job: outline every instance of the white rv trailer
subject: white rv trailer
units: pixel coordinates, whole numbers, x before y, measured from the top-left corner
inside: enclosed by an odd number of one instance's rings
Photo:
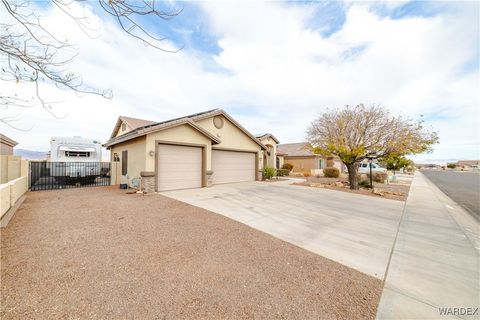
[[[99,140],[83,138],[76,136],[74,137],[52,137],[50,155],[48,166],[50,170],[50,176],[55,177],[56,180],[63,183],[81,179],[91,182],[95,180],[95,178],[101,174],[102,146]]]

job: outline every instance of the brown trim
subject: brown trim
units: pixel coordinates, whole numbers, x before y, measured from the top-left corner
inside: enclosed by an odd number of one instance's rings
[[[126,150],[122,150],[121,163],[121,172],[123,176],[129,175],[128,174],[128,149]]]
[[[170,122],[162,123],[158,125],[154,125],[145,129],[141,129],[137,132],[140,134],[147,134],[183,125],[188,125],[199,132],[207,137],[211,140],[216,143],[220,143],[222,141],[206,130],[196,124],[188,118],[181,118],[183,119],[175,120]]]
[[[189,125],[193,129],[197,131],[202,134],[208,138],[213,142],[218,144],[222,141],[216,137],[209,132],[194,123],[194,122],[187,118],[182,118],[174,121],[162,123],[147,128],[143,128],[135,129],[126,133],[122,135],[109,140],[109,141],[102,145],[108,149],[117,144],[139,137],[148,135],[148,134],[173,128],[183,125]]]
[[[256,151],[252,150],[244,150],[240,149],[228,148],[212,146],[212,150],[226,151],[239,152],[256,153],[260,152],[261,150]]]
[[[155,140],[155,144],[157,145],[160,144],[175,145],[182,146],[201,147],[205,147],[208,145],[204,144],[190,143],[173,141],[161,140]]]
[[[14,147],[19,143],[10,138],[2,134],[0,134],[0,143],[8,146],[13,148]]]
[[[155,172],[153,171],[141,171],[140,174],[141,177],[150,177],[155,176]]]
[[[304,158],[308,159],[313,158],[320,158],[325,159],[326,157],[319,155],[311,155],[299,156],[295,156],[283,155],[284,159],[291,158]]]
[[[272,135],[274,134],[268,133],[266,134],[265,134],[261,136],[255,137],[260,140],[267,139],[270,137],[271,139],[275,141],[277,145],[280,144],[279,140],[274,136]]]
[[[259,153],[257,152],[255,156],[255,181],[258,181],[262,179],[259,179]]]
[[[202,148],[202,178],[201,182],[203,188],[207,186],[206,167],[207,144],[186,143],[173,141],[155,140],[155,191],[158,192],[158,149],[161,144],[166,145],[173,145],[189,147],[195,147]]]

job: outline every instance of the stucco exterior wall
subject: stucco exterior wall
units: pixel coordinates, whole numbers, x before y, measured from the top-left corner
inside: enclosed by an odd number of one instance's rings
[[[2,184],[8,182],[8,156],[6,155],[0,155],[0,184]]]
[[[9,182],[11,189],[10,195],[11,197],[10,201],[12,205],[13,204],[16,203],[19,198],[24,194],[26,193],[28,186],[28,179],[25,175],[24,177],[20,177],[14,180]]]
[[[150,155],[150,151],[155,152],[156,148],[155,144],[156,140],[183,143],[190,144],[188,143],[195,144],[206,145],[206,170],[211,170],[211,139],[189,125],[185,124],[149,134],[146,137],[146,148],[144,155],[146,162],[145,171],[155,171],[155,154]]]
[[[132,179],[136,178],[140,178],[140,172],[145,170],[146,158],[145,160],[146,141],[146,137],[145,136],[137,138],[116,145],[112,147],[111,152],[111,159],[113,162],[114,153],[117,153],[120,159],[119,164],[121,169],[122,163],[122,151],[128,151],[127,166],[127,175],[121,175],[120,183],[124,183],[131,184]]]
[[[215,145],[215,147],[249,151],[261,151],[261,147],[256,143],[247,135],[227,119],[223,116],[219,116],[223,119],[224,126],[220,129],[216,128],[213,123],[213,117],[212,117],[198,121],[196,124],[200,126],[221,140],[220,144]]]
[[[222,143],[214,145],[215,148],[231,149],[249,151],[257,151],[258,167],[260,171],[263,167],[263,157],[262,148],[256,143],[246,134],[226,118],[220,115],[223,120],[223,127],[219,129],[215,127],[213,121],[214,117],[208,118],[194,122],[198,125],[220,139]],[[207,170],[211,170],[211,166],[207,166]],[[212,157],[209,154],[209,160]],[[211,164],[211,160],[207,161]]]
[[[21,204],[25,198],[24,195],[27,191],[28,187],[28,176],[22,176],[6,183],[0,185],[0,226],[5,227],[8,223],[15,212]]]
[[[20,177],[21,169],[21,157],[8,156],[7,171],[7,181],[10,181],[16,179]]]
[[[4,143],[0,143],[0,155],[12,155],[13,153],[13,147],[5,144]]]
[[[276,167],[276,162],[277,144],[269,135],[268,137],[260,139],[260,142],[264,144],[267,148],[270,147],[270,155],[268,155],[267,151],[263,151],[262,154],[266,156],[266,165],[270,167]],[[263,155],[262,158],[263,160]]]
[[[117,137],[126,133],[130,132],[132,130],[130,126],[129,127],[127,123],[126,126],[126,127],[124,131],[122,131],[122,126],[121,124],[118,130],[115,135],[115,137]]]
[[[9,209],[11,205],[10,198],[10,185],[6,183],[0,185],[0,217],[4,215]]]
[[[277,156],[279,159],[279,165],[278,169],[282,168],[284,163],[285,163],[284,158],[284,156]]]
[[[28,172],[28,160],[22,160],[20,156],[6,155],[0,155],[0,183],[5,183],[9,181],[13,180],[21,176],[26,176]]]
[[[289,163],[293,165],[293,167],[292,171],[295,172],[310,172],[310,170],[319,168],[319,161],[320,157],[315,156],[309,157],[291,157],[285,156],[284,159],[284,163]]]

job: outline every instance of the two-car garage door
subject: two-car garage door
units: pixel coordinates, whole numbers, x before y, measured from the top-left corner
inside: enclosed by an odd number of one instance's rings
[[[163,144],[159,144],[157,151],[157,190],[162,191],[194,188],[198,188],[202,187],[203,164],[203,147]],[[250,181],[255,181],[255,170],[256,154],[251,152],[243,152],[219,150],[212,150],[212,184],[217,184]]]
[[[255,153],[247,152],[228,151],[220,150],[212,150],[212,172],[213,170],[212,183],[216,184],[249,181],[255,181],[255,164],[256,158]]]

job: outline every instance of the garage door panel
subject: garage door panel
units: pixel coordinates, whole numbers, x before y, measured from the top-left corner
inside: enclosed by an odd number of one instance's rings
[[[178,189],[197,188],[202,187],[202,148],[195,147],[159,144],[158,149],[157,162],[157,187],[158,191],[174,190]]]
[[[213,173],[212,180],[212,184],[228,183],[248,181],[255,181],[255,165],[256,157],[255,153],[247,152],[239,152],[219,150],[212,150],[212,169]]]

